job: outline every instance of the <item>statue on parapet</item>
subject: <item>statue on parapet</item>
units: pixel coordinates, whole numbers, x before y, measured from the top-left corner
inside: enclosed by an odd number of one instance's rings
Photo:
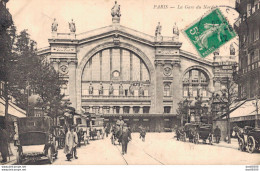
[[[114,89],[111,81],[109,88],[109,95],[113,95]]]
[[[76,27],[74,22],[72,18],[71,22],[69,22],[69,26],[70,32],[74,32],[75,33],[76,31]]]
[[[173,35],[175,35],[179,36],[179,30],[177,24],[176,26],[176,22],[175,21],[173,28]]]
[[[214,56],[219,56],[220,52],[220,51],[221,50],[217,49],[213,52]]]
[[[173,28],[173,41],[178,41],[179,37],[179,30],[177,24],[176,26],[176,22],[175,21]]]
[[[155,37],[157,37],[161,36],[162,25],[161,27],[160,22],[158,22],[158,26],[157,24],[155,32]]]
[[[89,95],[92,95],[93,93],[94,87],[93,89],[92,83],[90,83],[89,88]]]
[[[230,55],[235,55],[235,49],[233,45],[233,42],[230,46]]]
[[[100,82],[99,95],[103,95],[103,87],[102,82]]]
[[[119,93],[121,97],[124,93],[123,87],[122,83],[120,83],[119,88]]]
[[[57,32],[58,24],[56,20],[56,18],[54,18],[54,21],[53,21],[51,29],[52,29],[52,32]]]
[[[111,13],[112,17],[120,17],[121,16],[120,9],[120,5],[117,4],[117,1],[115,1],[115,3],[111,10]]]

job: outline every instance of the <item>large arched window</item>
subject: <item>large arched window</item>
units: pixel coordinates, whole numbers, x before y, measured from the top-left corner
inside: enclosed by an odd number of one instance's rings
[[[208,92],[209,80],[209,76],[203,70],[199,69],[192,69],[185,73],[183,80],[183,96],[186,97],[195,97],[199,96],[206,97],[210,94]]]
[[[82,95],[89,95],[90,91],[94,96],[102,95],[103,96],[133,96],[137,94],[138,97],[140,93],[144,96],[149,96],[148,92],[150,83],[150,76],[149,71],[146,65],[142,59],[137,55],[131,51],[126,49],[120,48],[108,48],[98,52],[90,58],[86,64],[82,74]],[[88,90],[93,86],[93,92]],[[102,86],[102,92],[99,90]]]

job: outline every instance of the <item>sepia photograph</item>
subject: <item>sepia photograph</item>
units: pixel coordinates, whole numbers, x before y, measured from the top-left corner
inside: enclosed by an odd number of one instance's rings
[[[260,28],[260,0],[88,0],[0,0],[0,171],[26,171],[27,166],[40,165],[44,166],[65,165],[121,165],[246,165],[244,171],[258,171],[260,163],[260,44],[259,36]]]

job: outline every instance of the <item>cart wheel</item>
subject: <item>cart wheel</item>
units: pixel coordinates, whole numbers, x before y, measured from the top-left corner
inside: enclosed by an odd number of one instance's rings
[[[255,149],[256,146],[254,137],[250,136],[248,138],[248,144],[247,142],[248,146],[248,149],[249,153],[253,153],[254,152],[256,148]]]
[[[55,158],[56,160],[58,155],[58,150],[57,150],[54,156]]]
[[[22,164],[22,157],[21,153],[19,149],[17,149],[16,158],[17,163],[18,165]]]
[[[243,139],[241,138],[240,137],[238,142],[239,146],[239,150],[244,151],[245,151],[245,144]]]
[[[183,136],[183,142],[186,142],[186,133],[184,131]]]
[[[48,150],[47,156],[50,164],[54,163],[53,162],[53,155],[51,147],[49,147]]]
[[[199,134],[197,132],[194,137],[194,143],[197,144],[199,143]]]

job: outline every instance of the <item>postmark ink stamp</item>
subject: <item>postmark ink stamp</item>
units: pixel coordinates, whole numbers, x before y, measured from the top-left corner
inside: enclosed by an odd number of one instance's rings
[[[186,36],[187,36],[198,52],[200,56],[204,58],[226,43],[230,40],[237,36],[234,30],[227,20],[218,8],[217,8],[213,10],[208,14],[202,17],[199,21],[194,23],[189,26],[183,31]]]

